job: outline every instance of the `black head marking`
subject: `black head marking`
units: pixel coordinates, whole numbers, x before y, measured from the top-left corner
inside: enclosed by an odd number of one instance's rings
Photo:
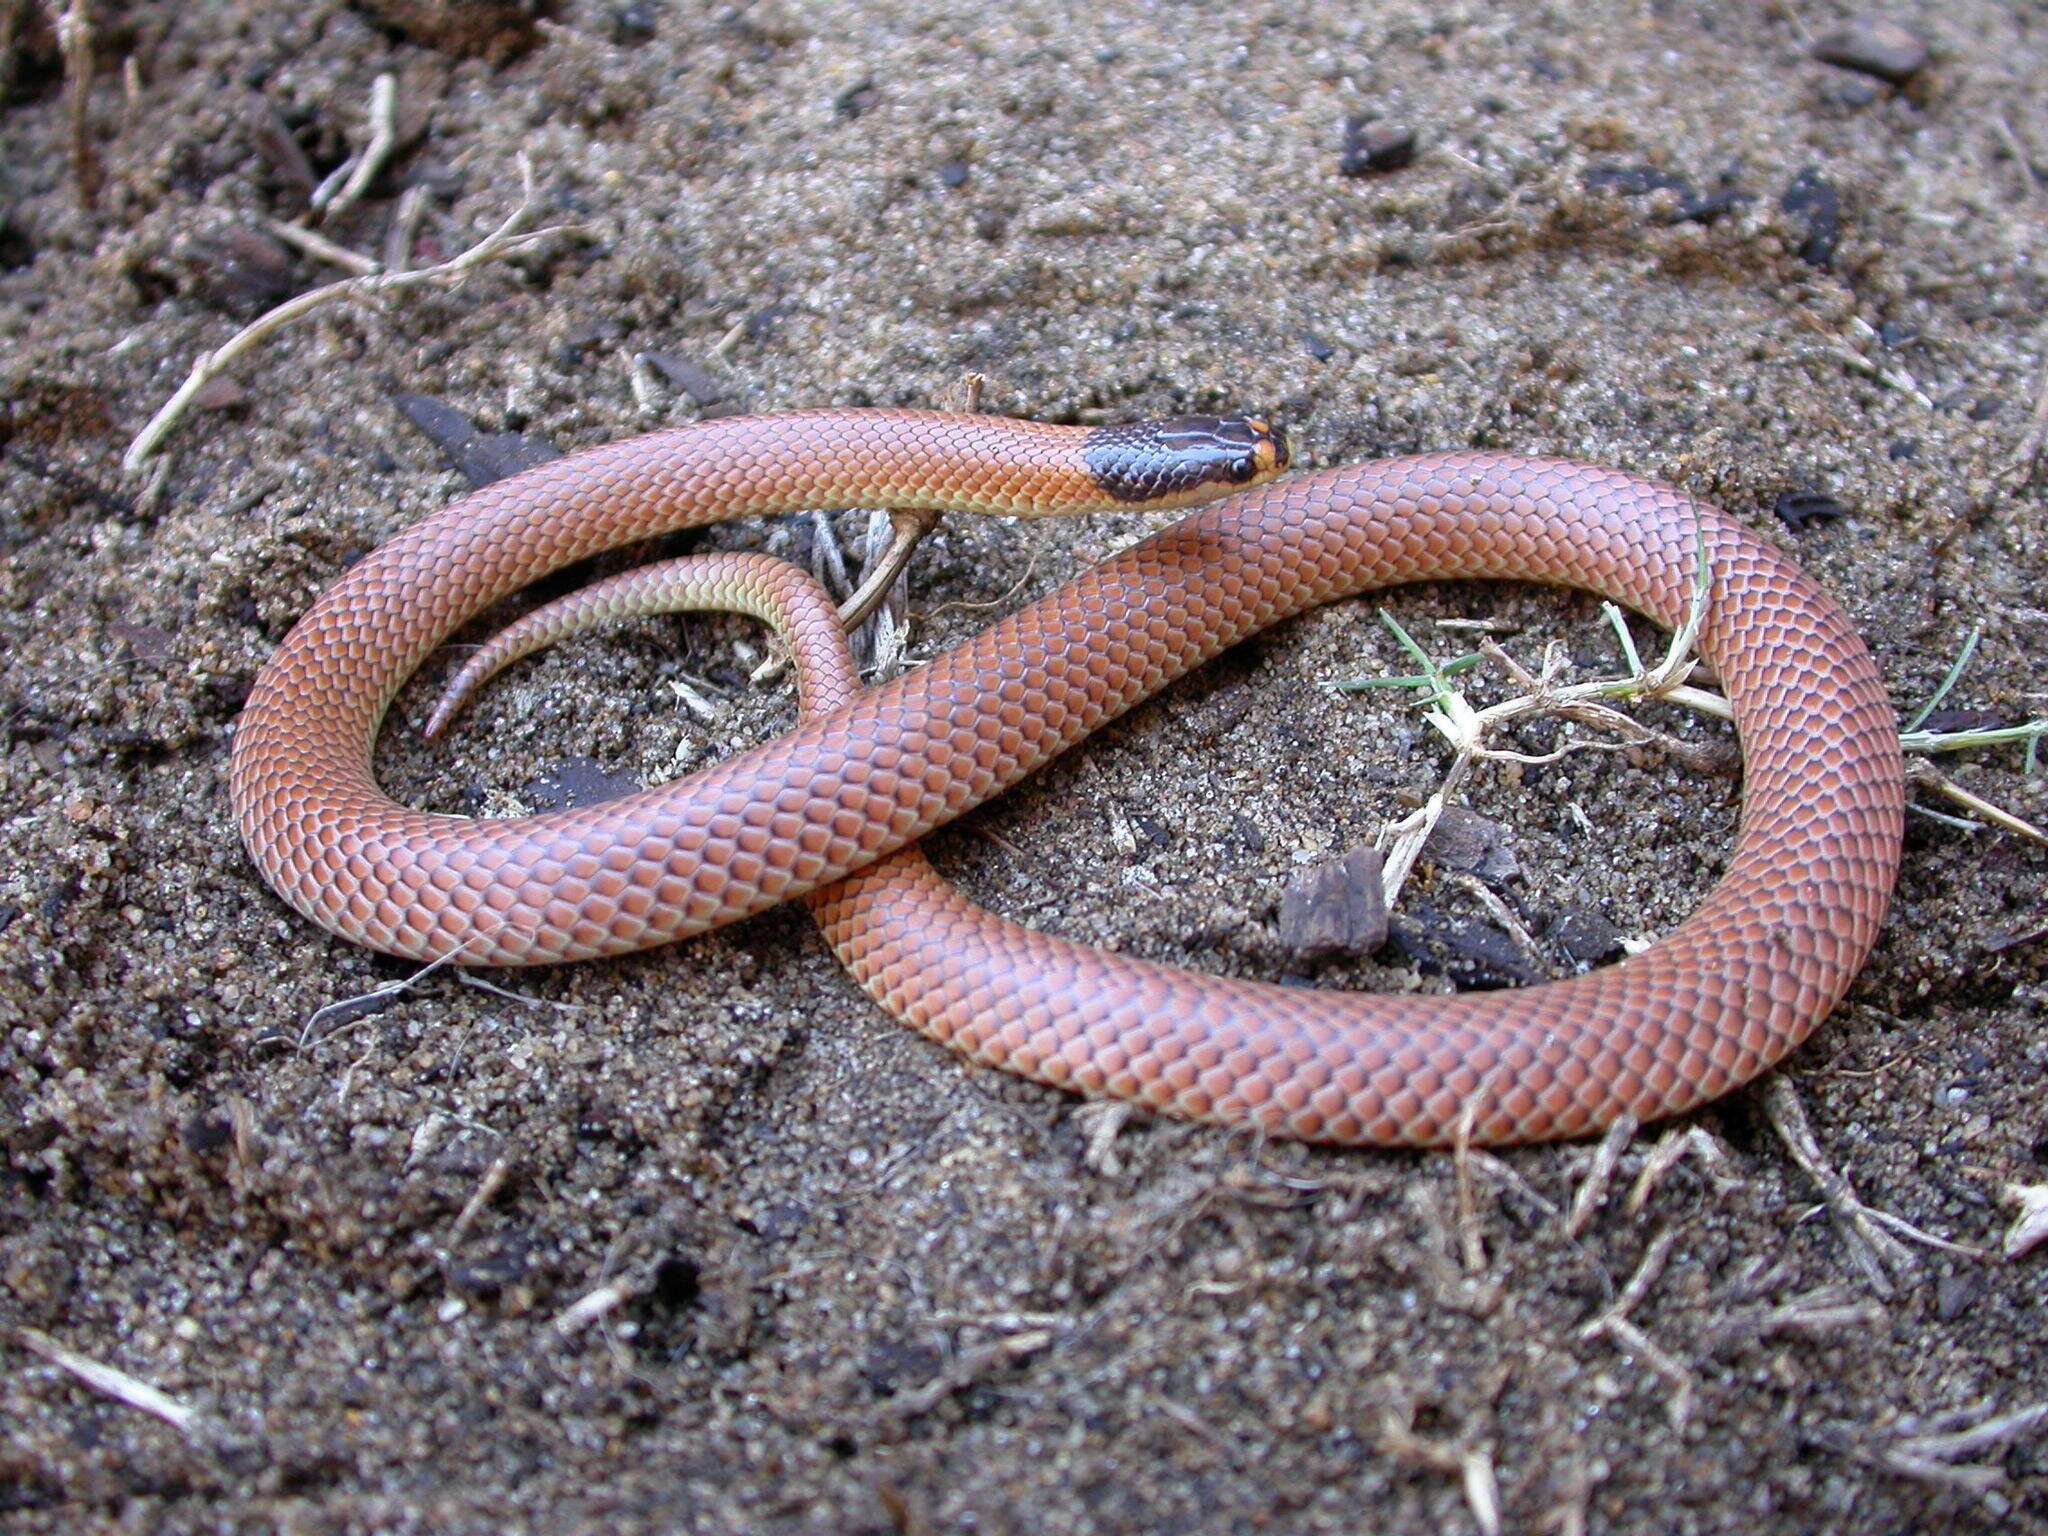
[[[1193,417],[1099,428],[1090,433],[1084,450],[1087,466],[1103,492],[1122,503],[1179,502],[1205,491],[1214,494],[1255,483],[1287,467],[1288,447],[1284,433],[1262,421],[1249,418]]]

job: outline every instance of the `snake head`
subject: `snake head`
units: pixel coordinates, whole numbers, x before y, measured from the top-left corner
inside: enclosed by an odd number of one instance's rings
[[[1118,504],[1174,507],[1190,505],[1267,480],[1288,466],[1289,450],[1284,432],[1262,420],[1245,417],[1191,417],[1097,428],[1089,434],[1084,451],[1087,465],[1100,490]]]

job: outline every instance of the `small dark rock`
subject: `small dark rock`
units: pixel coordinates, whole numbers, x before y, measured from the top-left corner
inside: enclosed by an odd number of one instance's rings
[[[1707,195],[1685,199],[1672,214],[1672,222],[1710,224],[1727,214],[1736,210],[1749,200],[1747,195],[1730,185]]]
[[[189,404],[193,409],[211,411],[229,411],[245,407],[251,399],[249,391],[233,379],[225,375],[216,375],[200,386],[190,398]]]
[[[1332,343],[1316,333],[1304,330],[1300,335],[1301,343],[1310,356],[1318,361],[1328,361],[1335,356],[1336,349]]]
[[[1813,42],[1811,54],[1816,60],[1879,78],[1895,85],[1903,85],[1928,62],[1929,44],[1910,29],[1880,17],[1857,16]]]
[[[450,1290],[484,1300],[495,1298],[524,1280],[532,1267],[533,1242],[523,1235],[513,1234],[502,1238],[480,1253],[449,1265],[444,1273]]]
[[[1513,846],[1512,829],[1461,806],[1445,806],[1425,845],[1425,853],[1440,867],[1467,872],[1490,884],[1519,878],[1520,870]]]
[[[479,431],[460,411],[433,397],[396,391],[392,397],[399,411],[424,435],[434,443],[473,487],[480,487],[536,465],[561,457],[561,450],[546,441],[514,432],[487,434]]]
[[[614,43],[621,46],[636,46],[653,39],[657,33],[658,13],[655,6],[642,0],[615,7],[611,14],[611,36]]]
[[[1888,457],[1894,461],[1912,461],[1919,457],[1920,445],[1917,439],[1900,439],[1893,442],[1887,450]]]
[[[683,391],[701,408],[730,398],[731,389],[717,374],[690,360],[665,351],[651,350],[641,354],[672,386]]]
[[[634,776],[611,772],[592,759],[577,757],[555,766],[528,788],[528,796],[535,805],[544,808],[571,808],[605,802],[638,792],[645,787]]]
[[[1162,851],[1172,843],[1172,834],[1168,827],[1156,817],[1145,813],[1136,813],[1130,819],[1131,830],[1137,841],[1141,853]]]
[[[1816,491],[1802,491],[1783,494],[1776,499],[1773,510],[1780,522],[1793,532],[1804,532],[1813,522],[1838,519],[1847,515],[1848,509],[1831,495]]]
[[[1841,234],[1841,211],[1839,194],[1817,169],[1808,166],[1795,177],[1780,201],[1781,210],[1804,225],[1804,237],[1797,251],[1800,259],[1817,268],[1826,269],[1831,265]]]
[[[1415,158],[1418,137],[1415,130],[1377,123],[1364,116],[1355,116],[1347,120],[1338,166],[1341,174],[1352,177],[1391,172],[1408,166]]]
[[[782,1202],[755,1213],[748,1225],[757,1236],[770,1241],[780,1241],[794,1236],[801,1232],[810,1221],[810,1211],[798,1202]]]
[[[1397,952],[1425,972],[1440,972],[1462,990],[1487,990],[1530,984],[1543,979],[1532,961],[1507,934],[1478,920],[1449,917],[1426,903],[1417,905],[1408,915],[1392,924],[1389,937]]]
[[[304,286],[293,253],[279,242],[253,228],[237,225],[217,228],[191,236],[181,243],[177,254],[189,274],[194,292],[209,305],[239,317],[267,309]]]
[[[879,89],[871,79],[848,88],[834,98],[834,111],[845,120],[855,120],[873,108],[879,102]]]
[[[1626,165],[1603,163],[1588,167],[1581,177],[1582,184],[1588,191],[1609,191],[1628,196],[1646,195],[1659,191],[1671,191],[1688,200],[1693,197],[1693,188],[1685,178],[1648,164]]]
[[[787,304],[779,303],[749,315],[744,320],[742,333],[745,340],[751,345],[761,345],[771,340],[778,325],[788,311]]]
[[[34,261],[37,250],[32,238],[4,215],[0,213],[0,272],[12,272],[26,267]]]
[[[944,1365],[944,1355],[933,1345],[900,1340],[883,1340],[871,1347],[858,1369],[863,1380],[880,1396],[890,1396],[908,1387],[920,1386],[937,1376]]]
[[[1966,1270],[1942,1277],[1936,1285],[1935,1309],[1938,1319],[1944,1322],[1953,1322],[1964,1316],[1983,1294],[1984,1282],[1978,1274]]]
[[[195,1154],[204,1155],[221,1149],[230,1143],[234,1136],[232,1125],[226,1116],[217,1113],[203,1112],[189,1117],[183,1126],[183,1141],[187,1149]]]
[[[1379,851],[1361,843],[1341,857],[1304,869],[1289,882],[1281,897],[1278,922],[1280,944],[1298,959],[1310,962],[1336,956],[1363,957],[1378,949],[1388,937],[1382,878],[1383,861]]]
[[[253,96],[244,115],[244,125],[252,145],[276,179],[303,195],[309,195],[317,187],[319,178],[300,143],[269,100],[260,96]]]
[[[1573,908],[1560,913],[1549,927],[1545,937],[1572,961],[1582,966],[1593,966],[1620,957],[1624,948],[1622,934],[1608,919],[1596,911],[1584,908]]]
[[[949,189],[956,189],[964,185],[969,177],[969,168],[963,161],[949,160],[939,165],[936,174],[941,185]]]

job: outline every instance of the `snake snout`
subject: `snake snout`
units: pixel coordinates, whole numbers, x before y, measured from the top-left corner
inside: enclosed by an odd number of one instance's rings
[[[1181,506],[1266,480],[1288,466],[1289,450],[1285,433],[1261,419],[1245,417],[1189,417],[1100,428],[1090,433],[1084,450],[1088,468],[1101,490],[1117,502]]]

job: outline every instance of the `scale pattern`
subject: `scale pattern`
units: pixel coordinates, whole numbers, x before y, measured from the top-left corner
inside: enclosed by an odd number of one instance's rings
[[[1721,513],[1630,474],[1567,462],[1468,452],[1366,463],[1237,494],[1134,546],[924,668],[808,719],[793,733],[684,780],[603,805],[503,822],[423,815],[384,797],[368,768],[375,731],[391,695],[443,637],[490,602],[573,559],[668,528],[814,505],[1086,510],[1103,504],[1082,460],[1083,430],[940,414],[838,411],[714,422],[590,450],[482,490],[382,547],[314,606],[260,676],[236,736],[231,788],[247,848],[268,879],[299,911],[341,935],[392,954],[497,966],[616,955],[705,930],[807,892],[833,946],[867,990],[915,1027],[979,1060],[1078,1091],[1133,1098],[1162,1111],[1308,1140],[1422,1145],[1537,1141],[1685,1111],[1756,1076],[1796,1046],[1841,998],[1872,946],[1897,872],[1904,798],[1895,722],[1872,660],[1841,610],[1783,555]],[[936,879],[915,850],[873,862],[1015,782],[1102,723],[1247,635],[1316,604],[1379,586],[1426,579],[1509,578],[1587,587],[1674,627],[1687,608],[1701,551],[1712,577],[1700,643],[1734,705],[1747,759],[1742,827],[1725,876],[1693,918],[1649,950],[1602,972],[1517,992],[1427,998],[1318,993],[1190,974],[1072,945],[981,912]]]

